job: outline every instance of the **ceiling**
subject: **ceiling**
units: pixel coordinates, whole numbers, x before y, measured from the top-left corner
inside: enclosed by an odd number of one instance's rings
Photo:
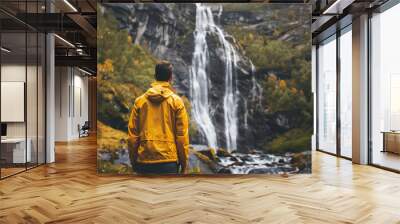
[[[12,33],[4,37],[14,41],[15,43],[12,47],[18,49],[19,39],[15,33],[18,33],[27,29],[31,31],[48,32],[53,32],[58,35],[55,40],[56,65],[62,66],[67,65],[78,66],[89,71],[94,74],[96,73],[96,37],[97,17],[96,12],[97,0],[39,0],[35,1],[17,0],[0,0],[0,18],[2,31]],[[239,2],[266,2],[289,3],[312,3],[313,23],[312,28],[313,38],[320,36],[345,17],[349,15],[353,16],[365,11],[383,4],[388,0],[271,0],[267,1],[259,0],[233,0]],[[155,2],[145,0],[141,1],[135,0],[98,0],[98,2]],[[14,54],[21,51],[16,50]],[[28,46],[28,55],[30,50]],[[335,29],[331,29],[333,33]]]
[[[8,38],[8,48],[15,48],[8,56],[22,54],[27,55],[24,53],[25,41],[25,31],[39,33],[50,32],[56,34],[55,43],[56,65],[65,66],[77,66],[96,75],[96,32],[97,22],[96,7],[97,3],[96,0],[37,0],[33,1],[19,0],[0,0],[0,16],[1,28],[4,38]],[[31,50],[28,44],[28,55]]]
[[[382,5],[389,1],[387,0],[311,0],[313,7],[313,20],[312,27],[313,43],[317,43],[322,40],[336,32],[339,28],[339,30],[351,23],[353,18],[358,16],[361,14],[371,12]]]

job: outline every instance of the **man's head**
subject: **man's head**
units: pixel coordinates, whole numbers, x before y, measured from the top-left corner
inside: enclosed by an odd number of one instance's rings
[[[166,61],[162,61],[158,63],[157,64],[155,68],[155,79],[158,81],[170,81],[172,77],[172,65],[170,62]]]

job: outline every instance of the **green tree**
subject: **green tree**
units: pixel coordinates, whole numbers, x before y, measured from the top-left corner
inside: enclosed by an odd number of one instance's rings
[[[98,18],[98,75],[98,115],[100,121],[107,125],[119,130],[126,131],[129,117],[129,113],[136,97],[142,94],[149,86],[153,79],[154,69],[156,59],[145,49],[141,46],[132,43],[132,38],[126,30],[119,30],[117,20],[109,13],[103,13]],[[103,11],[99,10],[100,14]]]

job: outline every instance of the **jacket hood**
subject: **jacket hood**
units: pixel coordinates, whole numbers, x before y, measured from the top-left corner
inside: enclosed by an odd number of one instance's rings
[[[173,90],[169,82],[161,82],[157,81],[151,84],[152,87],[147,90],[145,94],[148,100],[154,103],[160,103],[164,100],[171,96],[173,94]]]

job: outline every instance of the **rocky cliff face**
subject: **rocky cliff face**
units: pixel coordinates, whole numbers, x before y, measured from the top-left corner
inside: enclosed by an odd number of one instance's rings
[[[193,32],[195,24],[195,6],[184,4],[106,4],[106,10],[113,10],[116,18],[120,21],[120,25],[122,29],[127,29],[131,36],[134,43],[145,47],[157,58],[161,60],[169,60],[174,66],[174,84],[178,91],[183,94],[188,93],[189,83],[188,75],[193,51]]]
[[[185,95],[190,99],[190,81],[189,77],[194,49],[194,32],[196,24],[196,4],[104,4],[104,10],[111,10],[120,23],[120,28],[128,30],[134,43],[142,46],[149,50],[156,58],[170,61],[174,67],[174,86],[180,94]],[[237,142],[239,151],[247,151],[255,148],[264,143],[266,138],[271,135],[272,130],[277,131],[288,128],[288,118],[282,115],[271,116],[265,116],[262,95],[263,88],[261,84],[269,72],[269,68],[255,68],[250,60],[234,38],[226,30],[233,26],[243,27],[243,33],[247,30],[260,30],[267,35],[273,34],[276,24],[267,21],[267,17],[272,16],[256,10],[242,11],[236,10],[234,6],[227,8],[226,12],[219,5],[211,5],[215,22],[223,29],[225,37],[234,47],[238,55],[238,59],[233,82],[236,86],[235,93],[237,97],[238,131]],[[218,145],[223,148],[226,146],[223,100],[225,92],[225,72],[224,64],[226,59],[223,52],[223,47],[215,35],[206,35],[209,51],[209,63],[207,70],[209,81],[209,95],[210,109],[209,113],[216,129],[218,140]],[[206,143],[204,135],[199,132],[200,133],[191,137],[191,142],[195,144],[202,144]],[[297,38],[289,33],[282,35],[282,39]]]

